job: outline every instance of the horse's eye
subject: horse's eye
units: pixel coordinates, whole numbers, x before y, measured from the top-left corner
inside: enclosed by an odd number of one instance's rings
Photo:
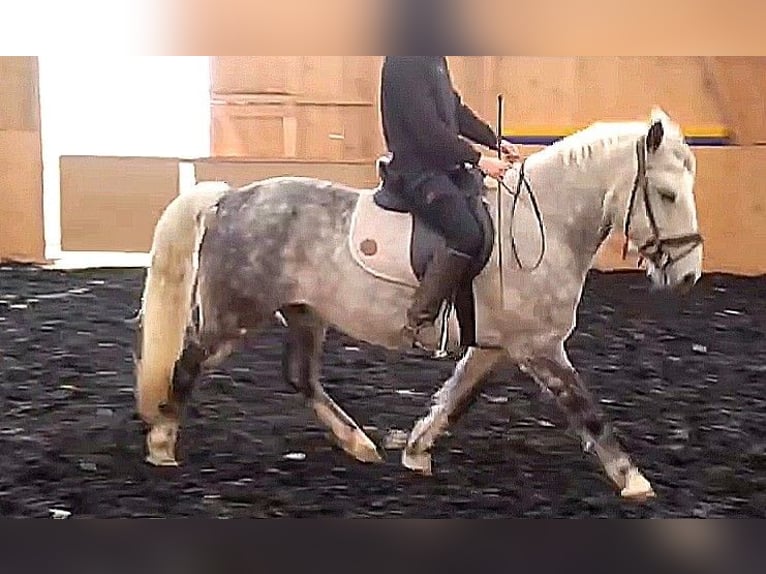
[[[664,200],[672,203],[676,201],[677,195],[675,191],[665,188],[658,188],[657,191],[661,198]]]

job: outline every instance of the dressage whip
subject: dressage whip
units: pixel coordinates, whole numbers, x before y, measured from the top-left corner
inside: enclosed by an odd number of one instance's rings
[[[503,274],[502,225],[502,190],[498,187],[497,202],[497,231],[498,237],[497,241],[499,275],[501,291],[501,297],[505,291],[504,287]],[[504,98],[502,93],[497,95],[497,121],[496,125],[497,151],[498,159],[502,160],[502,155],[501,146],[503,138],[502,133],[502,124],[504,116],[503,111]],[[498,178],[498,186],[502,184],[502,178]]]
[[[503,94],[498,94],[497,117],[496,133],[497,141],[497,149],[498,159],[502,160],[501,144],[503,140],[502,131],[502,127],[504,115],[504,98]]]

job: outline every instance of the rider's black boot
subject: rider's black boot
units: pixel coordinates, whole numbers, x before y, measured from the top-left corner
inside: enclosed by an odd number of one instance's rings
[[[464,279],[472,263],[472,258],[461,253],[448,249],[440,249],[428,266],[424,276],[419,286],[415,292],[412,304],[407,313],[407,322],[403,330],[403,336],[412,346],[434,351],[437,345],[439,336],[434,327],[434,323],[442,303],[446,299],[450,299],[455,290]]]

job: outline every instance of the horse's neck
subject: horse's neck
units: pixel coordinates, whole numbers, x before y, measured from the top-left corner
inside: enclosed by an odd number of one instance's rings
[[[607,146],[595,145],[590,147],[587,153],[575,150],[570,154],[564,149],[545,150],[529,158],[526,168],[533,192],[538,189],[544,213],[546,227],[559,234],[561,241],[576,242],[581,244],[571,246],[573,251],[583,253],[583,264],[590,264],[589,257],[596,252],[607,236],[609,229],[617,223],[620,206],[629,185],[630,173],[634,148],[629,139]]]

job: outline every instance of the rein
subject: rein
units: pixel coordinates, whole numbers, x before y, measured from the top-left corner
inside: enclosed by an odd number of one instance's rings
[[[652,233],[651,237],[637,249],[640,255],[638,266],[645,260],[652,262],[656,267],[664,272],[671,266],[693,253],[694,249],[705,242],[701,233],[692,233],[675,236],[662,237],[651,201],[649,191],[650,185],[647,174],[647,141],[645,136],[637,141],[636,150],[638,161],[638,169],[630,197],[628,209],[625,220],[622,259],[626,259],[630,240],[629,234],[635,210],[636,199],[641,192],[643,200],[644,208]],[[526,161],[521,164],[519,176],[515,192],[501,179],[497,180],[500,187],[513,197],[513,203],[511,211],[511,246],[514,258],[520,269],[532,271],[538,269],[544,258],[547,248],[546,237],[542,215],[538,202],[525,173]],[[517,243],[513,231],[513,225],[519,199],[523,191],[527,191],[537,221],[542,243],[541,253],[535,265],[530,268],[525,268],[519,256]],[[672,249],[686,248],[674,255]]]
[[[640,255],[638,266],[645,260],[651,261],[655,266],[663,271],[692,253],[694,249],[705,241],[700,233],[693,233],[662,238],[649,195],[649,181],[647,175],[646,155],[647,151],[647,141],[645,135],[637,143],[636,147],[638,162],[638,170],[631,193],[628,209],[625,219],[624,234],[624,242],[622,250],[622,259],[626,260],[629,243],[629,234],[634,212],[636,199],[639,193],[642,193],[645,212],[653,234],[638,250]],[[674,257],[667,248],[685,247],[687,248]]]
[[[536,197],[530,185],[525,172],[526,160],[521,165],[516,189],[515,193],[502,179],[497,179],[499,186],[508,192],[513,198],[513,202],[511,210],[511,226],[510,230],[511,244],[512,251],[516,262],[521,270],[533,271],[539,268],[544,258],[547,248],[547,243],[542,214]],[[519,198],[525,189],[528,193],[540,233],[542,245],[540,255],[537,261],[533,267],[525,269],[523,264],[519,256],[516,240],[513,232],[514,220]]]

